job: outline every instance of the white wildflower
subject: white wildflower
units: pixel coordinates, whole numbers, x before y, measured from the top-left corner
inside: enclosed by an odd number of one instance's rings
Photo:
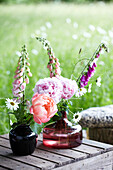
[[[90,38],[91,36],[91,34],[87,32],[84,32],[83,35],[85,38]]]
[[[99,88],[101,85],[101,77],[98,77],[96,81],[96,84]]]
[[[98,64],[104,66],[106,64],[102,61],[98,62]]]
[[[42,31],[46,31],[46,27],[45,26],[41,26],[40,29]]]
[[[48,27],[50,29],[52,26],[53,25],[49,22],[46,22],[47,29]]]
[[[6,103],[5,101],[6,105],[6,107],[11,110],[14,111],[12,110],[17,110],[17,108],[19,108],[18,104],[20,103],[18,103],[12,99],[8,99],[10,98],[6,99]]]
[[[16,51],[16,56],[17,54],[20,58],[21,54],[19,51],[18,51]]]
[[[89,84],[88,91],[89,94],[91,91],[92,84],[93,83]]]
[[[74,28],[78,28],[78,23],[74,22],[73,24]]]
[[[40,35],[40,30],[36,30],[35,33],[38,35]]]
[[[74,123],[78,123],[79,122],[81,118],[81,114],[78,112],[74,114],[73,117],[73,121]]]
[[[6,73],[7,73],[8,76],[10,73],[9,69]]]
[[[79,88],[77,92],[75,94],[76,97],[79,97],[85,94],[87,91],[85,88]]]
[[[75,33],[73,36],[72,34],[72,38],[75,40],[79,38],[78,37]]]
[[[97,27],[97,31],[101,34],[105,35],[106,33],[106,31],[100,27]]]
[[[108,30],[110,31],[108,31],[110,37],[113,38],[113,31]]]
[[[66,21],[69,25],[71,23],[71,19],[69,18],[67,18]]]
[[[39,54],[37,53],[39,52],[35,49],[31,49],[33,50],[31,52],[35,55]]]
[[[89,25],[89,29],[92,31],[95,31],[95,27],[93,25]]]
[[[44,32],[42,32],[41,35],[44,39],[45,38],[47,37],[47,34]]]

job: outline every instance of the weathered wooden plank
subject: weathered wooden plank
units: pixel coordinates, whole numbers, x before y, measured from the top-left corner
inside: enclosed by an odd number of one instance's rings
[[[50,151],[49,152],[57,154],[63,156],[70,158],[76,159],[76,160],[85,158],[89,155],[88,154],[79,152],[77,151],[75,151],[71,149],[55,149],[49,148],[43,145],[41,141],[38,141],[37,149],[38,148],[46,151]]]
[[[90,146],[82,144],[81,145],[75,148],[73,148],[73,150],[80,151],[84,153],[92,154],[96,154],[99,153],[97,154],[102,153],[100,152],[104,150],[103,149],[97,148]]]
[[[44,160],[30,155],[26,156],[19,156],[13,155],[11,149],[10,149],[3,147],[0,146],[0,155],[4,155],[2,156],[7,157],[16,161],[19,161],[27,164],[34,167],[45,169],[45,168],[50,169],[48,168],[53,168],[57,165],[56,164],[49,161]]]
[[[8,168],[2,167],[0,165],[0,170],[8,170]]]
[[[38,149],[36,149],[32,155],[37,157],[43,159],[51,161],[60,165],[63,165],[71,162],[72,160],[73,159],[69,158],[59,155],[46,151]],[[0,145],[5,147],[10,148],[9,140],[8,140],[4,138],[0,138]]]
[[[0,145],[6,147],[10,148],[10,145],[9,140],[8,140],[4,138],[0,138]]]
[[[9,134],[3,134],[5,135],[0,135],[0,137],[6,138],[9,139]]]
[[[109,151],[109,152],[101,154],[102,155],[99,155],[86,159],[75,162],[61,167],[55,168],[53,169],[56,170],[112,170],[112,163],[113,155],[113,151]]]
[[[109,144],[104,144],[106,143],[98,142],[93,140],[85,139],[84,137],[83,141],[83,145],[84,144],[97,147],[97,148],[108,149],[113,148],[113,145]]]
[[[32,155],[42,159],[50,161],[58,164],[59,165],[64,165],[69,163],[73,161],[73,159],[69,158],[59,155],[57,155],[57,154],[46,151],[39,149],[35,149],[34,153]]]
[[[33,167],[29,165],[19,162],[16,161],[2,156],[0,154],[0,165],[9,169],[10,170],[10,169],[13,170],[11,169],[18,170],[30,170],[28,169],[32,170],[36,170],[36,168],[37,167]],[[38,167],[37,169],[38,170]]]

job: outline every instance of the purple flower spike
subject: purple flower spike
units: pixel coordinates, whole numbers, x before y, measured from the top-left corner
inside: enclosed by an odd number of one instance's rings
[[[85,81],[85,77],[84,74],[81,78],[81,82],[85,82],[86,80]]]
[[[92,67],[97,67],[96,62],[95,64],[94,62]]]
[[[98,54],[97,53],[96,58],[99,58],[100,54]]]

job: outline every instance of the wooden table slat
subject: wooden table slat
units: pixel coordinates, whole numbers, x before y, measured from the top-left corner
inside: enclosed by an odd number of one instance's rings
[[[111,152],[105,153],[98,155],[94,157],[89,158],[75,162],[72,163],[61,167],[56,168],[53,170],[113,170],[112,168],[113,152],[113,151]]]
[[[8,170],[8,168],[2,167],[0,165],[0,170]]]
[[[57,154],[63,156],[70,158],[77,159],[79,159],[87,157],[87,154],[72,150],[73,149],[55,149],[49,148],[41,144],[43,143],[40,141],[38,141],[38,143],[37,148],[42,149],[46,151],[50,151],[49,152]]]
[[[8,168],[12,170],[12,169],[17,170],[30,170],[28,169],[32,170],[36,170],[36,168],[26,164],[19,162],[9,158],[5,157],[4,157],[0,155],[0,165],[4,167]]]
[[[28,164],[31,166],[31,165],[38,168],[50,168],[50,167],[54,168],[56,166],[55,163],[53,163],[49,161],[44,160],[30,155],[26,156],[17,156],[13,155],[11,149],[5,148],[0,146],[0,155],[3,155],[5,157],[11,158],[11,159],[20,161],[21,162]]]
[[[73,150],[80,151],[84,153],[92,154],[96,154],[102,151],[103,151],[103,149],[92,147],[94,146],[90,146],[82,144],[83,145],[78,146],[77,148],[73,148]]]
[[[89,140],[84,138],[83,140],[83,144],[89,145],[95,147],[103,149],[106,149],[113,148],[113,145],[100,142],[92,140]]]

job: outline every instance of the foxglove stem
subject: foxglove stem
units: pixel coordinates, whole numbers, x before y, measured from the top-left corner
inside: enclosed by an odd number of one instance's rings
[[[49,54],[49,61],[47,67],[49,69],[50,73],[50,78],[60,76],[61,75],[60,64],[58,60],[58,58],[56,58],[51,47],[49,42],[44,38],[38,37],[35,38],[40,41],[40,43],[41,41],[44,46],[44,49],[48,50],[47,51],[48,56]]]
[[[100,52],[103,47],[107,53],[108,51],[108,50],[105,44],[103,43],[101,43],[96,50],[91,58],[85,66],[82,71],[80,75],[76,81],[78,83],[80,79],[83,75],[85,70],[95,58],[98,58],[96,57]]]

